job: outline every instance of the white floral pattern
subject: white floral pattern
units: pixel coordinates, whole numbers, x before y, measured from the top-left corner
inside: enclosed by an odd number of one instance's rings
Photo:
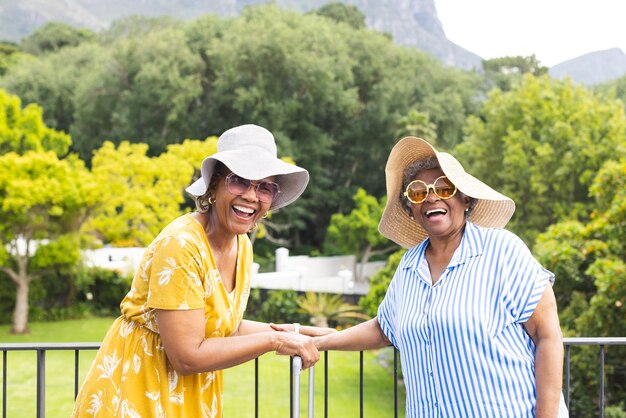
[[[169,364],[159,336],[155,313],[155,309],[197,309],[203,307],[205,311],[205,332],[207,337],[225,337],[235,331],[242,318],[249,294],[252,257],[250,242],[245,234],[239,237],[237,266],[245,266],[237,270],[235,294],[231,302],[221,280],[203,229],[191,215],[186,215],[169,224],[147,249],[128,293],[121,304],[122,314],[111,327],[77,397],[73,417],[126,417],[130,418],[151,417],[208,417],[217,418],[222,416],[223,383],[221,371],[179,376]]]

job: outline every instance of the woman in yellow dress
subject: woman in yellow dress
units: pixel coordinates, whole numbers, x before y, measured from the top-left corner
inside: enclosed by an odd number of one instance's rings
[[[252,260],[252,246],[246,235],[267,212],[286,206],[298,198],[307,186],[309,176],[306,170],[278,159],[274,137],[267,129],[254,125],[243,125],[228,130],[219,137],[218,152],[204,159],[201,169],[202,176],[186,190],[196,199],[197,211],[182,216],[166,226],[146,250],[128,293],[121,303],[121,313],[108,332],[76,400],[73,417],[222,417],[223,391],[222,370],[248,361],[270,351],[280,354],[301,356],[305,367],[309,367],[320,358],[310,336],[332,331],[303,326],[300,332],[276,332],[267,324],[242,319],[249,295]]]

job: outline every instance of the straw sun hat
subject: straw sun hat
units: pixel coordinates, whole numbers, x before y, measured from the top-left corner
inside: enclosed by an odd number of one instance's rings
[[[460,163],[450,154],[443,152],[438,152],[433,146],[423,139],[415,137],[404,137],[392,149],[385,168],[387,195],[387,203],[379,224],[379,230],[382,235],[402,246],[408,248],[413,247],[427,238],[427,233],[416,221],[411,219],[401,203],[400,196],[403,192],[403,174],[406,168],[414,162],[432,157],[437,159],[443,172],[459,191],[470,197],[477,199],[477,203],[471,213],[471,222],[479,226],[501,228],[505,226],[513,214],[515,207],[513,200],[498,192],[466,172]]]
[[[239,176],[249,180],[259,180],[268,177],[275,177],[275,181],[281,189],[272,202],[270,209],[275,210],[288,205],[297,199],[303,192],[308,184],[309,174],[306,169],[284,162],[277,157],[277,149],[273,135],[266,129],[256,125],[248,124],[229,129],[219,137],[217,146],[218,152],[205,158],[202,163],[201,170],[201,177],[186,189],[188,193],[196,197],[204,195],[211,180],[217,160],[221,162],[231,171]]]

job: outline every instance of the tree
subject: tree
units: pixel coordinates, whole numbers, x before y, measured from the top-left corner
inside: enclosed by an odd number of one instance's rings
[[[49,128],[43,123],[42,108],[35,104],[31,104],[22,109],[20,98],[9,94],[0,89],[0,155],[10,152],[15,152],[19,154],[23,154],[28,151],[54,151],[57,156],[66,154],[71,143],[71,139],[68,135]]]
[[[367,195],[364,189],[358,189],[353,198],[356,207],[348,215],[340,214],[334,214],[331,218],[326,237],[325,248],[327,254],[355,254],[356,259],[354,268],[355,280],[361,280],[363,267],[371,257],[388,253],[399,248],[378,232],[378,224],[385,206],[386,197],[379,200],[372,196]]]
[[[485,74],[485,80],[487,83],[487,90],[496,87],[504,91],[510,91],[514,84],[520,82],[525,74],[530,74],[536,76],[541,76],[547,74],[549,68],[541,65],[534,54],[530,56],[509,56],[496,58],[487,60],[483,60],[483,67]]]
[[[85,43],[75,47],[67,47],[56,52],[37,57],[30,57],[20,60],[18,65],[12,65],[0,82],[6,90],[20,97],[25,104],[35,104],[45,109],[44,120],[45,124],[51,128],[69,133],[76,116],[75,103],[79,85],[84,77],[88,77],[94,67],[101,63],[101,56],[106,53],[100,45],[93,43]]]
[[[70,131],[74,141],[74,147],[85,161],[90,161],[93,151],[107,140],[117,145],[124,140],[136,143],[141,142],[149,145],[149,156],[158,155],[166,150],[167,145],[189,137],[204,137],[214,131],[194,135],[196,130],[189,123],[187,115],[195,100],[201,95],[202,91],[197,74],[200,63],[199,58],[193,55],[187,46],[183,30],[175,28],[166,28],[159,31],[113,40],[92,63],[79,80],[74,96],[75,116]]]
[[[313,13],[304,15],[280,9],[273,4],[245,8],[240,17],[223,19],[208,15],[191,22],[136,18],[115,22],[110,30],[98,34],[96,42],[86,42],[26,60],[11,68],[0,84],[19,94],[26,103],[40,103],[46,110],[45,119],[49,126],[72,133],[73,149],[90,165],[93,154],[107,140],[118,146],[123,141],[149,143],[148,156],[156,156],[183,138],[200,138],[218,134],[235,125],[252,122],[265,126],[275,134],[281,155],[288,155],[309,171],[313,180],[300,200],[273,215],[271,222],[290,227],[273,233],[276,239],[291,241],[294,251],[305,253],[321,247],[331,214],[348,210],[352,205],[352,197],[359,186],[375,197],[384,194],[383,168],[399,128],[406,125],[403,120],[414,109],[427,114],[440,146],[449,149],[462,139],[465,116],[475,110],[480,75],[445,67],[427,54],[395,45],[389,38],[373,31],[358,29]]]
[[[414,136],[426,139],[433,144],[436,144],[437,138],[436,125],[430,121],[429,113],[421,112],[415,109],[411,109],[407,115],[399,119],[400,128],[397,130],[396,137],[401,138],[405,136]]]
[[[181,144],[168,146],[168,151],[157,157],[147,157],[148,144],[133,144],[123,142],[116,148],[111,142],[107,142],[96,152],[92,161],[92,172],[95,179],[99,184],[103,202],[93,213],[89,220],[84,226],[83,231],[94,233],[105,242],[120,246],[141,246],[148,245],[163,227],[181,214],[181,206],[185,203],[184,188],[190,184],[194,174],[198,175],[203,158],[215,152],[217,138],[211,137],[204,141],[186,140]]]
[[[315,11],[314,12],[315,14],[329,18],[337,22],[345,23],[356,29],[363,29],[366,27],[365,20],[365,15],[355,6],[337,2],[334,2],[326,4]]]
[[[513,199],[517,204],[516,212],[508,226],[519,235],[531,246],[536,236],[550,225],[564,219],[585,219],[592,203],[587,191],[595,175],[605,161],[625,155],[626,118],[621,103],[613,100],[606,100],[590,91],[566,81],[552,80],[546,76],[538,77],[526,75],[521,84],[508,92],[494,91],[489,95],[479,116],[469,116],[467,124],[465,141],[457,147],[454,153],[464,164],[467,171]]]
[[[626,243],[623,239],[626,235],[626,158],[619,161],[607,161],[595,177],[590,187],[590,192],[595,204],[587,222],[570,221],[558,223],[539,236],[534,250],[540,262],[556,274],[555,292],[563,310],[561,316],[565,332],[572,336],[607,336],[626,335]],[[596,383],[598,376],[594,365],[597,352],[581,351],[573,360],[574,370],[571,375],[578,377],[573,385],[574,390],[572,411],[584,416],[591,414],[590,408],[592,395],[587,389],[590,381]],[[607,368],[607,377],[612,390],[607,394],[609,403],[617,404],[626,397],[626,374],[623,368]],[[626,349],[617,347],[607,351],[607,364],[622,364]]]
[[[61,161],[53,151],[44,152],[28,151],[23,155],[10,152],[0,156],[0,241],[7,247],[0,259],[0,270],[9,276],[17,288],[15,308],[13,316],[12,333],[28,333],[28,299],[29,285],[43,269],[53,264],[76,264],[78,240],[60,239],[78,230],[88,208],[94,204],[97,196],[95,186],[90,180],[90,175],[81,161],[73,156]],[[74,242],[74,250],[60,251],[55,253],[64,255],[62,259],[50,257],[52,247]]]
[[[33,55],[39,55],[44,53],[57,51],[65,47],[72,46],[76,46],[83,42],[91,40],[95,38],[95,34],[91,31],[87,29],[76,29],[64,23],[58,22],[49,22],[44,25],[31,34],[22,39],[21,44],[22,50]]]
[[[12,66],[17,62],[19,57],[23,55],[18,45],[13,43],[4,41],[0,41],[0,77],[4,75],[8,70]]]

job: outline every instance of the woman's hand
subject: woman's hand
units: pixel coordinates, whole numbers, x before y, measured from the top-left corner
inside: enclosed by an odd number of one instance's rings
[[[333,328],[318,327],[310,326],[300,326],[298,332],[301,334],[313,337],[321,336],[330,334],[338,332]],[[270,323],[271,328],[276,331],[287,332],[295,332],[295,324],[276,324]]]
[[[281,332],[275,334],[275,345],[274,349],[278,355],[288,355],[292,356],[297,355],[301,357],[303,362],[303,370],[312,366],[319,360],[320,355],[311,337],[293,332]]]

